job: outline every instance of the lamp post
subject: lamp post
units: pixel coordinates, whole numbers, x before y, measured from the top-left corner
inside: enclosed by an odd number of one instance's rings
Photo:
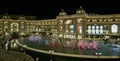
[[[98,52],[96,54],[98,57],[98,61],[99,59],[99,55],[100,57],[102,53]]]
[[[51,54],[50,61],[54,61],[53,58],[53,56]],[[50,53],[54,53],[53,47],[51,50],[49,50]]]
[[[36,57],[36,61],[39,61],[39,57]]]

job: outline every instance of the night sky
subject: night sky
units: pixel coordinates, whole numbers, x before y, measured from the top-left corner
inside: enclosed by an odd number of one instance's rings
[[[39,18],[55,18],[63,8],[67,13],[68,15],[75,14],[76,10],[79,9],[80,6],[82,6],[88,14],[89,13],[104,14],[120,14],[120,4],[119,0],[111,0],[113,1],[109,0],[0,0],[0,14],[4,14],[6,13],[14,15],[23,15],[21,14],[31,16],[37,16]]]

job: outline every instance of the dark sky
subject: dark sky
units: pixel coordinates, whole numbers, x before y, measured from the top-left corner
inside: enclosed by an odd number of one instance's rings
[[[71,15],[69,14],[75,14],[76,10],[79,9],[80,6],[82,6],[88,14],[89,13],[104,14],[120,14],[120,4],[119,0],[0,0],[0,14],[9,13],[7,14],[20,15],[24,14],[22,15],[36,16],[40,18],[54,18],[58,15],[62,8],[63,9],[67,12],[67,14]]]

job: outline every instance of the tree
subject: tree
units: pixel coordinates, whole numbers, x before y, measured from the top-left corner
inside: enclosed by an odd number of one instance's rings
[[[19,38],[19,34],[16,32],[14,32],[11,34],[12,38],[12,39],[16,39]]]

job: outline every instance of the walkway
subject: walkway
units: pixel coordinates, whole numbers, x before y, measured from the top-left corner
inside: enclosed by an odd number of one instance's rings
[[[20,52],[12,51],[1,50],[0,53],[0,61],[34,61],[34,59],[30,56],[26,54]]]

